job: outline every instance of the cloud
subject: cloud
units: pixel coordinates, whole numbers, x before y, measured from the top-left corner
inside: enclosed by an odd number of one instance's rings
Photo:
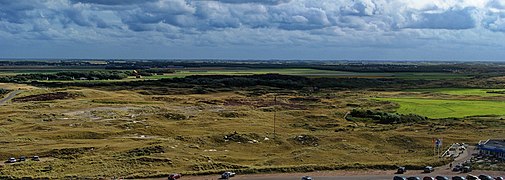
[[[490,30],[494,32],[505,32],[505,12],[488,12],[486,16],[482,21],[482,26],[485,28]]]
[[[363,1],[356,1],[350,6],[344,6],[340,8],[340,12],[341,11],[343,15],[347,15],[366,16],[373,16],[376,10],[376,5],[373,1],[369,0],[365,0]]]
[[[491,0],[487,2],[486,6],[490,8],[503,9],[505,9],[505,2],[501,0]]]
[[[134,44],[160,44],[177,46],[183,44],[188,46],[209,47],[233,45],[234,46],[304,46],[320,48],[335,47],[369,47],[400,48],[420,46],[439,43],[444,44],[459,43],[500,45],[499,40],[505,40],[500,37],[505,36],[505,3],[501,0],[438,0],[430,1],[408,0],[231,0],[60,0],[56,1],[0,0],[0,35],[3,39],[55,41],[82,42],[128,42]]]
[[[292,1],[290,0],[216,0],[223,3],[237,4],[254,3],[260,4],[273,5],[277,5],[285,3],[288,3]]]
[[[111,5],[125,5],[138,4],[142,4],[148,2],[154,2],[157,0],[69,0],[73,3],[85,3],[92,4]]]
[[[440,12],[423,12],[419,14],[412,14],[410,24],[405,25],[408,28],[431,29],[448,29],[455,30],[468,29],[475,28],[477,23],[473,15],[476,9],[471,7],[467,7],[462,9],[452,8],[448,10]]]

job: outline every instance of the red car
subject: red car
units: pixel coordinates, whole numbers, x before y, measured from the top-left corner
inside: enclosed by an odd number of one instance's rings
[[[178,174],[171,174],[168,176],[168,180],[174,180],[178,179],[182,177],[182,175]]]

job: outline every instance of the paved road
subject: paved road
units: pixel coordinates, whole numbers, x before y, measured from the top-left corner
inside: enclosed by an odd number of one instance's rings
[[[16,90],[12,92],[7,95],[8,96],[0,100],[0,105],[1,105],[15,97],[17,94],[21,92],[21,90]]]
[[[359,171],[353,172],[340,171],[326,172],[293,173],[285,174],[261,174],[239,175],[229,179],[232,180],[300,180],[302,176],[309,175],[315,180],[391,180],[395,176],[394,171],[364,171],[360,176]],[[454,176],[467,176],[467,173],[449,172],[440,172],[424,173],[420,170],[412,170],[407,172],[407,174],[403,174],[398,176],[408,177],[415,176],[422,178],[426,176],[434,177],[440,175],[448,177],[449,179]],[[184,176],[179,180],[218,180],[220,175],[209,175],[207,176]],[[474,171],[470,174],[478,175],[483,174],[487,174],[493,176],[505,176],[505,172],[493,171]],[[151,178],[150,180],[161,180],[167,178]]]

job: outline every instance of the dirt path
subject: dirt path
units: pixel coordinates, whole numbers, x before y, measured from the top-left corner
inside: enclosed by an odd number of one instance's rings
[[[22,92],[22,90],[16,90],[8,94],[8,96],[0,100],[0,105],[2,105],[6,102],[10,100],[15,97],[18,93]]]

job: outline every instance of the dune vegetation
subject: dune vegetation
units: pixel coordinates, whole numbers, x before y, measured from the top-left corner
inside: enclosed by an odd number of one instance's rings
[[[435,166],[444,164],[447,160],[433,155],[433,138],[444,138],[444,146],[456,142],[475,143],[483,139],[496,138],[505,132],[505,121],[500,117],[505,114],[501,96],[478,96],[466,93],[446,93],[429,87],[436,86],[437,81],[364,78],[327,79],[309,78],[298,76],[263,75],[229,76],[213,75],[170,79],[111,82],[24,82],[0,84],[2,88],[11,91],[18,90],[18,94],[0,106],[0,159],[5,160],[11,157],[40,156],[42,161],[28,161],[12,164],[0,163],[0,179],[30,177],[34,178],[105,177],[160,177],[172,173],[195,174],[210,174],[231,170],[242,173],[296,172],[307,171],[345,169],[393,169],[399,165],[417,168],[427,165]],[[351,111],[370,112],[370,116],[352,117]],[[420,91],[405,91],[405,87],[419,86]]]

